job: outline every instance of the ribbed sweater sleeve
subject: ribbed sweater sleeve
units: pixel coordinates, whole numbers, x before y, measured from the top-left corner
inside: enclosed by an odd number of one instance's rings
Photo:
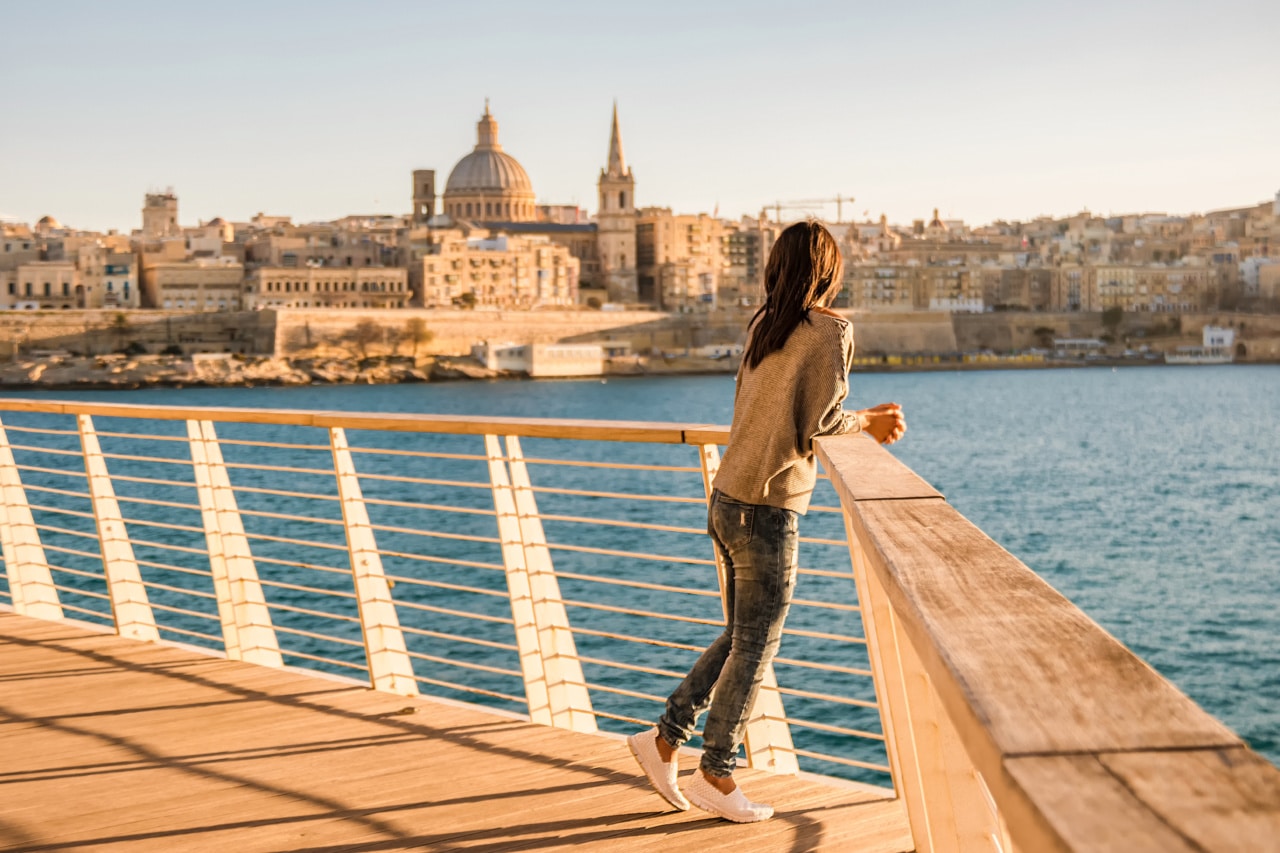
[[[729,444],[713,485],[724,494],[742,502],[775,506],[806,512],[816,480],[816,464],[812,444],[814,437],[858,431],[858,415],[841,408],[848,393],[848,376],[854,350],[852,326],[845,318],[810,310],[808,322],[801,322],[781,349],[770,354],[753,370],[745,364],[739,369]]]

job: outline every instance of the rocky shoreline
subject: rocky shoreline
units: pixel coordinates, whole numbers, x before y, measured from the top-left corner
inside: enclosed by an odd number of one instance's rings
[[[234,387],[420,383],[459,381],[528,379],[525,373],[489,369],[467,356],[340,358],[293,358],[244,356],[227,354],[184,356],[111,354],[96,356],[56,354],[0,363],[0,389],[17,388],[106,390],[154,387]],[[727,360],[692,358],[632,358],[606,363],[604,376],[733,373],[737,365]]]
[[[224,356],[203,356],[189,357],[150,355],[131,356],[114,354],[91,357],[58,355],[20,360],[0,365],[0,388],[34,387],[53,389],[132,389],[148,387],[220,387],[299,386],[318,384],[385,384],[513,378],[513,374],[488,369],[467,358],[428,358],[415,361],[409,358],[331,359]]]

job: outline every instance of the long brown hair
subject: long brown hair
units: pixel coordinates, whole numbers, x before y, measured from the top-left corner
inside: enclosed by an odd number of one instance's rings
[[[780,235],[770,251],[765,270],[765,303],[751,319],[755,327],[744,354],[744,363],[754,369],[769,354],[782,348],[800,322],[808,322],[808,312],[812,308],[825,305],[841,285],[843,262],[836,241],[824,226],[812,219],[790,225]]]

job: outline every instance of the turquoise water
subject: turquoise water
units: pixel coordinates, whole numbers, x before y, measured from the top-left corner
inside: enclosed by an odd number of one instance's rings
[[[954,506],[1275,763],[1280,759],[1280,488],[1280,367],[1204,367],[854,375],[851,403],[900,402],[906,409],[910,432],[892,451],[944,493]],[[42,394],[146,403],[709,422],[727,423],[731,413],[733,380],[730,376],[268,389],[196,389]],[[823,535],[827,521],[811,514],[801,532]],[[630,686],[659,692],[667,684],[637,685],[632,676]]]

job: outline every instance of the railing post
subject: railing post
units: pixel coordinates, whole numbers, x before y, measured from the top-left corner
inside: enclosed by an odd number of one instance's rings
[[[374,689],[409,696],[418,695],[418,689],[391,593],[384,571],[355,467],[343,429],[335,426],[329,432],[340,500],[371,683]]]
[[[596,721],[566,610],[563,603],[528,472],[517,435],[505,438],[515,508],[524,556],[543,671],[546,682],[553,726],[585,733],[597,732]]]
[[[751,767],[777,773],[797,773],[799,766],[772,663],[766,666],[762,684],[749,717],[744,737],[744,743],[747,761]],[[709,504],[720,459],[718,447],[714,444],[698,445],[705,494]],[[727,621],[728,606],[723,595],[727,585],[727,569],[718,548],[713,547],[717,577],[721,594],[723,618]]]
[[[276,667],[283,665],[276,635],[266,603],[212,421],[187,420],[187,427],[194,472],[226,654],[229,659]]]
[[[119,635],[137,640],[156,641],[160,639],[154,616],[129,537],[98,440],[91,416],[82,413],[77,420],[92,507],[99,536],[100,550],[115,627]]]
[[[931,832],[930,807],[935,804],[926,796],[913,728],[912,709],[890,604],[867,567],[864,553],[849,515],[856,509],[845,505],[843,513],[857,592],[888,757],[896,793],[905,803],[916,850],[920,853],[931,853],[942,848],[936,845]]]
[[[486,434],[485,443],[498,531],[508,591],[518,655],[525,688],[528,714],[532,722],[550,726],[553,722],[548,684],[540,651],[529,576],[514,496],[499,436]]]
[[[945,710],[909,638],[899,629],[898,634],[899,653],[909,678],[908,690],[912,691],[917,730],[927,726],[925,736],[917,735],[917,745],[924,750],[921,764],[926,772],[926,795],[936,798],[946,796],[950,809],[945,827],[934,823],[932,830],[938,848],[965,851],[1002,850],[1002,831],[997,810]],[[938,837],[944,832],[948,833],[943,844]]]
[[[19,614],[49,620],[63,620],[63,612],[21,479],[5,430],[0,423],[0,497],[3,501],[3,510],[0,514],[0,545],[4,558],[9,589],[14,610]]]

